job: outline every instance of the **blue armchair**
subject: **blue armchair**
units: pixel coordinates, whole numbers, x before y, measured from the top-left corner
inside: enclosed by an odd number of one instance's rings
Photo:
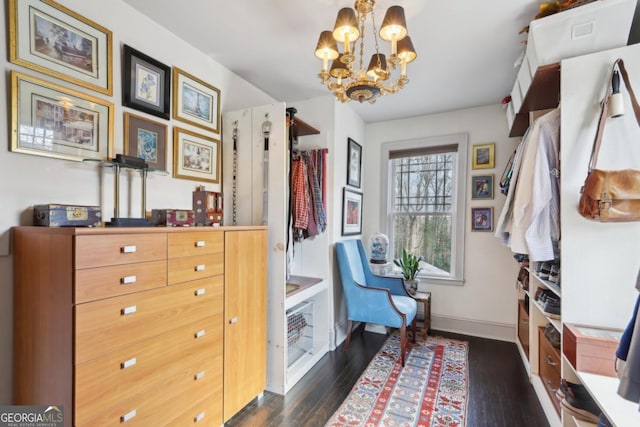
[[[405,288],[402,279],[377,276],[371,272],[364,247],[362,242],[359,238],[337,242],[335,246],[339,270],[346,301],[348,322],[345,348],[346,352],[349,346],[353,321],[378,324],[399,329],[401,341],[401,355],[402,367],[405,363],[407,324],[412,326],[413,343],[415,341],[415,320],[417,308],[416,301],[410,297]]]

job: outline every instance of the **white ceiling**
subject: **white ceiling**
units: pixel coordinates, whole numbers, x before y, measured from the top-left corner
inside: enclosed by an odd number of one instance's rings
[[[375,12],[378,27],[388,6],[395,4],[405,7],[408,30],[419,57],[407,67],[410,83],[400,93],[380,98],[375,104],[351,102],[358,114],[368,123],[498,103],[511,91],[516,74],[514,64],[524,48],[525,35],[518,32],[529,23],[537,11],[540,0],[459,0],[455,1],[415,0],[377,0]],[[322,64],[313,54],[320,31],[332,29],[338,9],[354,6],[351,0],[123,0],[279,101],[294,102],[328,94],[317,76]],[[387,42],[381,41],[381,50],[388,51]],[[365,35],[371,40],[372,34],[370,27]]]

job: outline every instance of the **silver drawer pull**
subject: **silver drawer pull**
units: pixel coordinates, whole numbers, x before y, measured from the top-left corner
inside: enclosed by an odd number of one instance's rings
[[[135,417],[137,414],[136,410],[135,409],[121,416],[121,422],[123,422],[123,423],[128,421]]]
[[[196,241],[195,243],[195,247],[204,247],[206,246],[206,242],[204,241]]]
[[[238,318],[236,317],[234,317],[230,319],[229,322],[230,324],[234,324],[238,322]]]
[[[205,375],[205,371],[201,371],[197,373],[194,377],[194,378],[196,381],[202,379]]]
[[[133,306],[126,307],[121,310],[121,314],[123,315],[127,315],[135,313],[137,310],[137,306],[133,305]]]
[[[133,366],[137,364],[137,360],[136,357],[133,357],[133,358],[126,360],[125,361],[121,363],[121,369],[126,369]]]
[[[204,288],[199,288],[193,293],[197,296],[205,295],[206,291],[206,289]]]
[[[199,422],[204,419],[205,415],[205,413],[204,411],[199,413],[194,417],[194,422]]]
[[[194,271],[205,271],[205,264],[199,264],[201,265],[196,265],[194,269],[196,270]]]
[[[127,276],[122,278],[121,281],[122,284],[131,284],[136,282],[137,281],[137,277],[134,275],[132,276]]]
[[[194,334],[195,338],[200,338],[204,336],[206,332],[204,331],[206,330],[202,329],[198,331]]]
[[[552,366],[556,366],[558,364],[552,360],[549,355],[546,355],[546,360],[548,364]]]
[[[136,245],[127,245],[123,247],[122,248],[122,253],[134,253],[138,250],[137,249]]]

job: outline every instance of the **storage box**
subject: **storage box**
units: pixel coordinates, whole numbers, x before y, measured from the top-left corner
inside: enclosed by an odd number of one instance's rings
[[[154,226],[191,226],[195,224],[194,216],[194,212],[191,210],[165,209],[152,209],[152,216],[151,221]]]
[[[33,209],[33,224],[37,226],[64,227],[97,227],[101,225],[101,208],[98,206],[83,206],[71,205],[49,204],[35,205]]]
[[[595,52],[621,47],[627,45],[632,21],[636,6],[636,0],[608,0],[604,1],[596,1],[535,20],[530,23],[526,52],[530,69],[530,75],[534,75],[536,70],[539,66],[559,62],[564,59]]]
[[[208,226],[222,223],[223,215],[223,198],[221,193],[204,190],[204,187],[197,187],[193,194],[192,199],[196,225]]]
[[[563,332],[562,336],[563,344],[563,352],[568,360],[577,371],[616,377],[615,366],[615,353],[619,345],[620,338],[622,334],[622,330],[591,327],[565,323],[563,326]]]

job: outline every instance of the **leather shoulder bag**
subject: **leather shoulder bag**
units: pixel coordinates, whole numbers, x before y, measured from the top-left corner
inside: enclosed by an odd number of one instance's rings
[[[587,177],[581,191],[578,209],[580,214],[587,219],[603,222],[613,222],[640,221],[640,170],[636,169],[606,170],[596,168],[599,150],[601,146],[605,123],[609,113],[609,98],[612,93],[612,87],[609,83],[607,93],[603,101],[595,138],[592,149]],[[622,59],[617,59],[613,65],[609,82],[614,78],[616,67],[618,67],[622,76],[632,102],[635,118],[640,126],[640,109],[632,88]]]

